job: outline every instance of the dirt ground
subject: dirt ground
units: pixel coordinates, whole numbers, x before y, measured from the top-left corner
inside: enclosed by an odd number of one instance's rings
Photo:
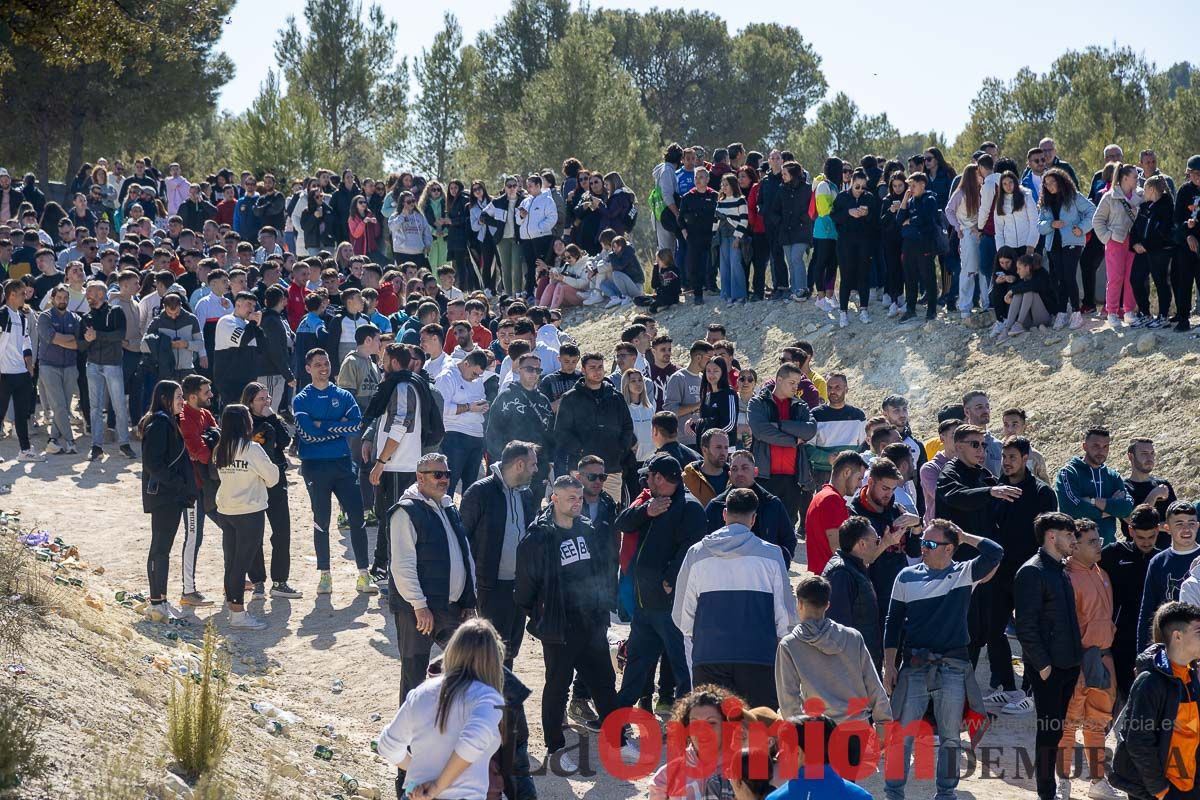
[[[165,776],[165,708],[172,681],[147,660],[177,653],[181,644],[200,643],[203,622],[211,618],[228,641],[237,688],[229,691],[233,744],[220,769],[239,797],[331,797],[342,771],[391,797],[390,772],[369,745],[396,708],[399,673],[393,621],[376,599],[356,594],[347,536],[334,549],[334,595],[318,598],[308,499],[301,485],[292,484],[292,583],[306,593],[304,599],[255,601],[250,608],[269,622],[266,631],[231,633],[222,610],[203,609],[187,627],[153,625],[112,602],[117,589],[145,592],[149,523],[140,506],[139,465],[113,452],[98,463],[60,455],[43,464],[17,464],[15,440],[0,441],[0,484],[12,484],[0,508],[20,510],[24,524],[44,528],[80,549],[84,588],[62,587],[64,610],[30,635],[27,651],[13,658],[25,666],[25,675],[4,674],[3,679],[18,681],[45,720],[39,742],[55,763],[48,778],[25,788],[28,797],[85,797],[125,756],[127,773],[152,786]],[[1034,332],[1012,342],[994,343],[982,337],[991,318],[968,325],[941,322],[904,329],[886,321],[839,330],[817,309],[769,303],[730,311],[716,306],[675,308],[660,315],[660,325],[675,337],[677,359],[712,319],[726,322],[742,363],[771,371],[780,349],[797,336],[813,340],[823,372],[838,367],[851,375],[851,401],[874,413],[884,395],[900,391],[909,397],[914,430],[932,436],[937,407],[976,385],[990,389],[995,429],[1001,408],[1017,403],[1029,410],[1032,439],[1054,470],[1079,449],[1080,429],[1104,421],[1114,429],[1113,464],[1125,473],[1124,442],[1131,435],[1152,435],[1158,442],[1159,474],[1170,478],[1182,498],[1197,494],[1196,398],[1200,388],[1195,340],[1161,332],[1147,340],[1134,331]],[[1033,782],[1017,748],[1032,749],[1034,719],[1031,715],[998,718],[982,742],[987,775],[976,759],[964,759],[963,797],[1022,798],[1032,795]],[[592,741],[589,760],[597,775],[570,779],[547,774],[535,778],[540,797],[612,800],[645,796],[647,781],[621,782],[602,773]],[[572,311],[567,326],[585,349],[607,353],[631,313]],[[535,693],[527,703],[531,753],[539,762],[545,754],[538,716],[543,671],[539,644],[527,637],[515,669]],[[216,526],[209,524],[197,567],[198,587],[212,598],[220,597],[222,561]],[[299,717],[281,737],[268,734],[249,704],[266,700]],[[171,597],[179,596],[179,540],[172,563]],[[328,764],[311,755],[316,744],[333,746],[335,757]],[[909,797],[929,797],[932,784],[913,782]],[[863,784],[875,797],[883,794],[877,775]],[[84,606],[84,593],[104,601],[102,610]],[[1076,797],[1084,796],[1086,786],[1076,781]],[[987,686],[985,658],[979,680]],[[332,724],[334,739],[319,730]],[[166,637],[178,630],[180,643]]]

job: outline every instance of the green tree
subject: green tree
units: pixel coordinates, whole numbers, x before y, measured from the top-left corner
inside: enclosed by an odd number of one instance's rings
[[[476,61],[473,57],[464,62],[462,51],[462,32],[455,16],[447,11],[442,30],[437,33],[429,50],[423,50],[414,67],[420,89],[414,105],[414,118],[411,126],[409,152],[413,163],[422,170],[443,179],[448,178],[448,168],[452,158],[462,143],[468,97],[469,67]]]
[[[168,123],[203,114],[216,103],[217,93],[233,73],[233,66],[227,57],[213,50],[220,34],[220,20],[213,18],[208,28],[194,28],[180,24],[179,29],[189,31],[189,38],[172,41],[155,40],[147,49],[124,59],[116,70],[105,60],[81,63],[68,70],[48,61],[44,52],[22,45],[5,48],[14,68],[0,76],[0,97],[4,97],[4,114],[0,116],[0,150],[16,164],[29,164],[31,152],[36,152],[36,172],[43,183],[50,179],[52,159],[69,181],[84,159],[85,147],[151,139]],[[168,21],[191,14],[191,6],[171,2],[162,4],[163,19]],[[219,7],[227,11],[233,0],[221,0]],[[186,51],[189,58],[179,59],[179,51]]]
[[[199,36],[219,37],[219,29],[233,5],[233,0],[0,0],[0,72],[15,67],[10,47],[27,47],[41,55],[45,65],[73,70],[80,66],[103,63],[115,74],[127,69],[143,71],[153,66],[139,59],[147,50],[157,49],[167,61],[186,61],[194,55],[188,47],[177,47],[181,41],[193,41]]]
[[[370,138],[387,139],[380,143],[387,149],[395,149],[407,112],[408,69],[406,60],[396,60],[397,24],[385,18],[379,5],[370,5],[364,20],[362,0],[305,0],[304,15],[307,30],[302,33],[294,16],[289,16],[275,44],[277,63],[289,85],[300,87],[313,98],[320,112],[333,150],[338,156],[350,131],[356,131]]]
[[[276,74],[270,69],[258,95],[248,110],[232,123],[232,155],[235,163],[260,175],[270,172],[282,181],[289,177],[310,173],[328,157],[329,144],[317,104],[306,94],[293,90],[281,94]]]
[[[820,172],[825,159],[830,156],[855,160],[867,153],[894,153],[900,141],[900,133],[888,119],[886,113],[872,116],[864,115],[846,93],[840,91],[834,98],[821,104],[817,109],[814,120],[793,136],[790,145],[802,165],[814,175]]]
[[[467,48],[463,60],[475,65],[470,71],[470,97],[466,111],[466,143],[460,155],[460,162],[472,175],[496,177],[508,168],[508,145],[516,132],[505,128],[505,121],[511,109],[521,106],[527,86],[550,62],[548,43],[561,42],[571,16],[569,0],[514,0],[508,12],[492,30],[480,32],[473,48]],[[573,110],[573,115],[580,114],[581,106]]]
[[[523,132],[510,142],[511,167],[526,171],[557,165],[568,156],[575,156],[594,169],[619,171],[627,184],[643,199],[657,155],[657,131],[645,111],[629,75],[610,58],[613,37],[606,31],[577,19],[560,41],[550,47],[550,63],[527,84],[524,101],[507,114],[505,128]]]
[[[795,28],[774,23],[756,23],[747,26],[732,41],[732,58],[735,80],[729,81],[723,109],[714,109],[715,114],[723,116],[731,114],[739,124],[737,138],[743,142],[776,143],[783,141],[788,132],[802,126],[807,113],[826,92],[827,84],[820,68],[821,60],[812,47]]]

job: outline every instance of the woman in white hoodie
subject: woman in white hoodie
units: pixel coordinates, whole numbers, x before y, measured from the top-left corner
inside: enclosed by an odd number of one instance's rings
[[[231,627],[237,629],[262,630],[267,624],[245,611],[244,600],[246,578],[255,556],[261,552],[268,498],[267,490],[280,480],[280,470],[260,445],[252,439],[253,425],[248,408],[241,404],[231,404],[224,409],[220,422],[221,435],[212,454],[212,462],[219,474],[220,483],[216,493],[216,505],[223,533],[224,569],[224,590],[231,617]]]
[[[1001,175],[994,203],[995,244],[998,251],[1002,247],[1024,249],[1024,253],[1031,253],[1039,242],[1038,220],[1038,211],[1031,192],[1021,185],[1015,172],[1007,171]]]
[[[484,800],[488,797],[490,760],[501,744],[500,722],[505,703],[501,693],[504,685],[503,646],[495,627],[480,617],[462,622],[447,644],[442,663],[442,673],[409,691],[393,720],[383,730],[378,741],[378,754],[400,770],[404,791],[414,800],[453,798],[460,800]]]
[[[1093,231],[1104,245],[1106,273],[1105,304],[1109,325],[1116,326],[1121,323],[1120,313],[1124,311],[1126,325],[1136,322],[1136,301],[1133,295],[1130,276],[1135,254],[1130,247],[1129,239],[1143,196],[1143,190],[1137,186],[1138,168],[1131,164],[1117,164],[1114,170],[1111,188],[1101,197],[1093,217]]]

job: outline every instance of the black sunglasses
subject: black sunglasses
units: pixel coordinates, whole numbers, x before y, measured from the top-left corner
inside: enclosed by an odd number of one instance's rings
[[[420,472],[420,474],[424,474],[432,476],[436,480],[448,479],[450,476],[450,471],[446,470],[425,470]]]
[[[935,550],[941,546],[951,544],[948,542],[939,542],[925,539],[921,539],[920,544],[923,549],[930,550]]]
[[[977,440],[969,440],[962,443],[966,444],[974,449],[982,449],[984,445],[983,441]]]
[[[586,479],[592,481],[601,481],[606,480],[608,476],[608,472],[600,472],[598,473],[581,473],[581,476]]]

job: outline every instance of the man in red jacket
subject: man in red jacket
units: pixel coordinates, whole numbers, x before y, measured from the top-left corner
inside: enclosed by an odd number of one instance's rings
[[[205,478],[211,458],[210,434],[207,438],[205,432],[217,430],[217,423],[209,408],[213,394],[210,379],[201,375],[193,374],[187,376],[182,382],[185,404],[179,421],[180,429],[194,469],[197,486],[202,490],[194,506],[188,509],[185,515],[185,536],[183,546],[183,577],[184,591],[180,605],[195,607],[210,607],[214,602],[208,599],[195,588],[195,565],[203,534],[205,510]]]
[[[297,261],[293,268],[288,289],[286,312],[289,325],[294,332],[306,313],[305,300],[308,293],[307,285],[310,275],[310,266],[302,261]]]

